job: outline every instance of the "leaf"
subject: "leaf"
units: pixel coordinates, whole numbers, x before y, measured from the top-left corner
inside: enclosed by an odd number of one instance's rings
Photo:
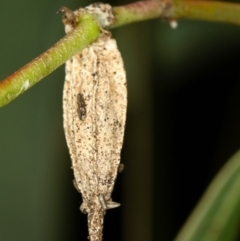
[[[212,182],[205,193],[195,209],[174,241],[229,241],[236,240],[239,231],[240,223],[240,151],[238,151],[224,166],[217,175]]]

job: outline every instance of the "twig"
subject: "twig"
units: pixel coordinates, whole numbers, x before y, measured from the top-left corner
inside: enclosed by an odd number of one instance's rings
[[[0,83],[0,108],[10,102],[53,71],[64,63],[68,59],[96,40],[100,35],[100,29],[98,24],[94,17],[88,14],[84,14],[79,21],[80,22],[73,31],[62,39],[51,48],[41,55],[11,75],[2,81]],[[240,24],[240,4],[219,2],[215,1],[195,1],[163,0],[151,0],[147,1],[141,1],[119,7],[114,7],[113,10],[116,20],[114,24],[109,27],[113,28],[132,23],[157,18],[162,18],[172,20],[183,18],[187,18],[211,21],[215,21],[236,24]]]

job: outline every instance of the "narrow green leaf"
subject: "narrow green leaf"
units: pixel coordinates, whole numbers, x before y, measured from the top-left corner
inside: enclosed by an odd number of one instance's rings
[[[175,241],[234,241],[239,231],[240,223],[240,151],[238,151],[225,165],[212,182],[206,192],[193,212],[180,232]]]

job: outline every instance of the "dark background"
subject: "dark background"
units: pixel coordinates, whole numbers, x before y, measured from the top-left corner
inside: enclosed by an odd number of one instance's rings
[[[168,23],[159,19],[118,28],[112,31],[117,41],[124,60],[128,78],[129,100],[125,140],[121,159],[125,165],[125,170],[118,178],[113,196],[113,200],[121,202],[121,208],[108,211],[105,218],[104,241],[168,241],[172,240],[214,176],[226,161],[239,149],[240,143],[240,26],[187,20],[181,20],[177,29],[171,29]],[[63,66],[8,105],[0,109],[0,241],[64,241],[87,240],[87,227],[86,216],[80,213],[79,208],[81,197],[72,185],[73,174],[70,168],[70,160],[64,136],[62,124],[62,92],[64,76]],[[3,79],[42,53],[65,35],[60,15],[55,14],[59,7],[64,6],[74,9],[88,5],[91,2],[71,0],[37,1],[24,0],[20,1],[10,0],[0,2],[0,79]],[[118,1],[111,4],[122,5],[127,3]]]

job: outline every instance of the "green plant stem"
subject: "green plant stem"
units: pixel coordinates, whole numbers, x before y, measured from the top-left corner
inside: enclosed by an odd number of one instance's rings
[[[4,106],[24,92],[40,80],[52,72],[72,56],[76,54],[96,40],[100,35],[101,31],[99,26],[94,17],[87,14],[81,16],[79,25],[70,33],[62,39],[51,48],[28,64],[0,82],[0,107]],[[113,28],[132,23],[157,18],[162,18],[172,20],[183,18],[189,18],[203,20],[224,22],[229,23],[240,24],[240,5],[238,4],[209,1],[195,1],[163,0],[149,0],[147,1],[141,1],[119,7],[113,7],[113,13],[115,14],[116,20],[114,24],[109,28]]]
[[[82,16],[81,23],[71,32],[63,38],[52,47],[48,50],[32,61],[5,79],[0,82],[0,107],[4,106],[24,92],[43,78],[48,75],[68,60],[72,56],[96,40],[99,36],[101,32],[99,26],[95,20],[93,16],[87,14]]]
[[[185,1],[174,0],[173,5],[169,14],[171,18],[177,18],[175,19],[184,18],[202,20],[220,22],[222,22],[234,24],[240,24],[240,4],[214,1],[193,1],[189,0]]]
[[[114,7],[113,10],[114,14],[116,18],[116,22],[111,26],[111,28],[120,27],[120,26],[136,22],[144,21],[158,18],[163,17],[168,7],[172,5],[170,0],[157,0],[159,1],[150,0],[148,1],[141,1],[129,4],[124,6],[118,7]]]
[[[117,27],[131,23],[153,19],[158,18],[165,18],[171,20],[175,20],[184,18],[191,19],[196,19],[200,20],[222,22],[234,24],[240,24],[240,4],[215,1],[208,1],[186,0],[163,0],[153,1],[143,1],[137,2],[123,6],[119,7],[113,7],[116,18],[116,22],[111,26],[112,28]]]

